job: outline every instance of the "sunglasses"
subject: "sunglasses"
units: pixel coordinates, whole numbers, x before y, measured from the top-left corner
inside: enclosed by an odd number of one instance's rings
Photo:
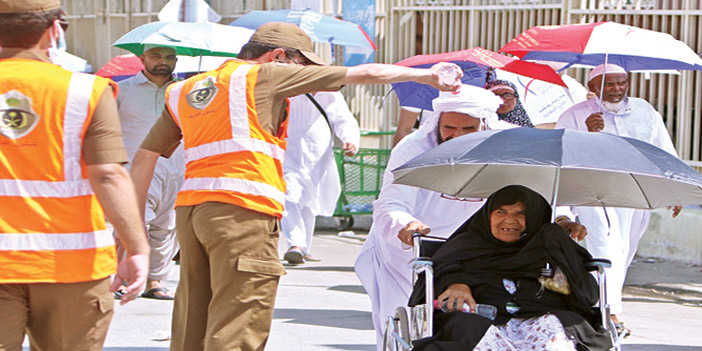
[[[64,18],[58,18],[59,24],[64,32],[66,31],[69,25],[69,22]]]
[[[515,94],[513,93],[509,93],[509,92],[507,93],[499,94],[495,93],[495,95],[500,97],[505,100],[510,100],[515,98]]]

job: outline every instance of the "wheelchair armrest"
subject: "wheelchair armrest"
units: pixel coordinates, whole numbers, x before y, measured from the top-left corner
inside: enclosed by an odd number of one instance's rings
[[[591,271],[597,270],[599,266],[600,267],[605,268],[610,268],[612,265],[611,261],[607,259],[601,258],[593,258],[593,259],[585,263],[587,269]]]

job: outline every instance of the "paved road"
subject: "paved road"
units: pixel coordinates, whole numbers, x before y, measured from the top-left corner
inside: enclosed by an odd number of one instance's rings
[[[326,230],[316,235],[312,253],[323,258],[322,262],[287,268],[288,274],[281,279],[271,336],[267,347],[269,351],[289,350],[324,351],[343,350],[374,350],[374,335],[370,318],[370,303],[352,269],[353,262],[361,245],[361,240],[337,236],[335,231]],[[625,341],[624,351],[702,351],[702,294],[693,290],[702,288],[702,268],[666,263],[645,263],[640,259],[631,270],[626,291],[625,312],[621,317],[635,333]],[[139,299],[124,306],[117,306],[115,315],[105,346],[106,351],[167,351],[169,342],[156,340],[169,333],[172,302]],[[177,274],[166,283],[169,288],[175,287]]]

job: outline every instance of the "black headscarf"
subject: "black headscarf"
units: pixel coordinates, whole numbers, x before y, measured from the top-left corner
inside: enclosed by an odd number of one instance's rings
[[[501,120],[524,127],[534,127],[526,111],[519,98],[519,95],[516,87],[513,83],[506,80],[501,80],[498,79],[487,82],[486,89],[491,90],[489,89],[497,85],[506,85],[511,87],[514,92],[516,103],[514,109],[506,113],[497,113],[499,120]]]

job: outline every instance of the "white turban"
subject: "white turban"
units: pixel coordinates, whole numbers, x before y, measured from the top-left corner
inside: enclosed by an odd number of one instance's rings
[[[602,64],[595,67],[590,73],[588,81],[590,81],[599,76],[603,74],[622,74],[620,73],[627,74],[626,70],[620,66],[610,63]]]
[[[460,88],[458,93],[446,92],[440,92],[439,96],[432,101],[433,109],[434,113],[438,115],[443,112],[455,112],[469,115],[475,118],[486,119],[486,120],[497,119],[496,111],[503,102],[503,101],[492,92],[482,88],[464,84]]]

